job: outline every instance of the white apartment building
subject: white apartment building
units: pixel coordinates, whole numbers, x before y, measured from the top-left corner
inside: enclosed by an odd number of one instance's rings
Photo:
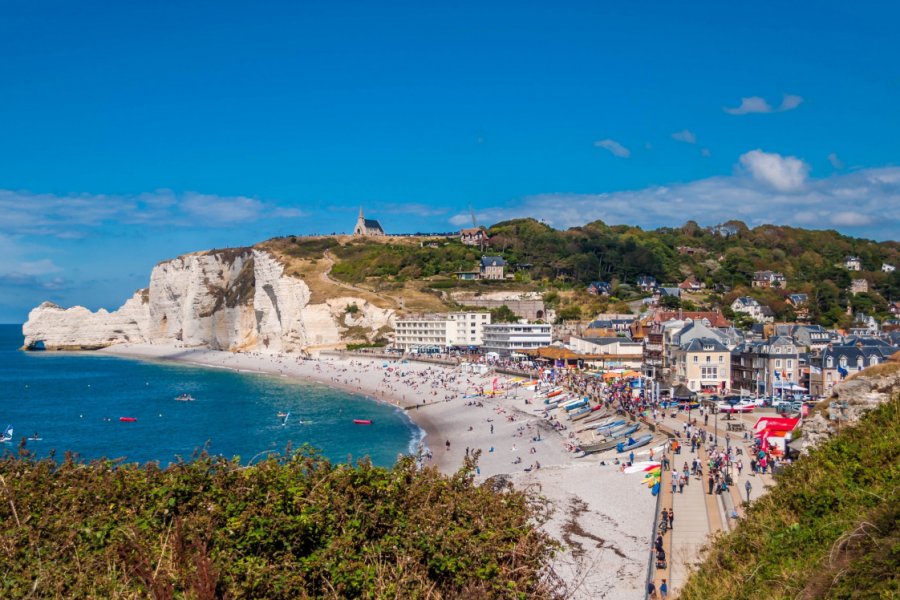
[[[451,347],[482,346],[484,327],[491,322],[490,312],[460,312],[454,313],[427,315],[420,318],[397,320],[395,328],[395,337],[394,346],[406,351],[423,347],[436,347],[443,351]]]
[[[512,353],[550,346],[552,339],[552,326],[547,324],[511,323],[491,324],[484,327],[483,348],[484,352],[495,352],[502,356],[508,356]]]

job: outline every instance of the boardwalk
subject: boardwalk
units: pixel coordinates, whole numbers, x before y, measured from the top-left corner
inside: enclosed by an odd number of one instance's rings
[[[655,569],[653,578],[658,590],[663,578],[668,579],[669,597],[677,597],[678,590],[684,585],[691,571],[702,559],[701,552],[711,535],[729,530],[737,525],[731,514],[733,509],[740,518],[744,515],[742,503],[746,501],[745,482],[751,481],[751,501],[759,498],[773,482],[771,476],[751,473],[749,468],[750,456],[748,452],[752,439],[744,440],[742,433],[726,433],[726,422],[743,424],[748,432],[760,414],[736,415],[731,422],[719,415],[718,430],[714,418],[706,427],[702,423],[702,418],[696,419],[699,427],[711,435],[718,433],[720,443],[741,449],[743,453],[736,457],[742,460],[745,467],[740,477],[735,469],[731,469],[734,482],[727,495],[709,494],[706,480],[692,476],[681,492],[673,495],[671,486],[672,470],[663,473],[661,492],[661,507],[673,509],[675,516],[673,529],[664,536],[664,545],[668,559],[668,569]],[[704,474],[708,474],[709,457],[705,447],[701,447],[693,454],[688,444],[682,447],[680,454],[669,454],[673,469],[681,470],[686,461],[690,466],[695,456],[700,459]],[[669,416],[662,417],[656,426],[662,431],[680,439],[688,416],[679,412],[674,419]],[[691,417],[699,417],[696,412]]]

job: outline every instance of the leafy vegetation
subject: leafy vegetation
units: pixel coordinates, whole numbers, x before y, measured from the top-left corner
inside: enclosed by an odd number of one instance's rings
[[[900,391],[894,389],[892,399],[868,415],[855,427],[843,432],[780,475],[773,490],[751,506],[745,519],[735,531],[718,539],[713,545],[705,561],[687,583],[680,597],[685,599],[826,598],[895,598],[900,596],[900,497]]]
[[[112,598],[119,597],[186,598],[556,598],[560,595],[541,569],[556,547],[537,527],[541,505],[524,492],[473,485],[474,461],[449,478],[406,457],[390,469],[377,468],[366,462],[334,465],[307,449],[292,454],[289,448],[285,457],[269,459],[248,468],[238,462],[204,456],[163,469],[155,465],[117,465],[112,461],[79,462],[69,455],[61,462],[8,455],[0,461],[0,563],[0,597]]]

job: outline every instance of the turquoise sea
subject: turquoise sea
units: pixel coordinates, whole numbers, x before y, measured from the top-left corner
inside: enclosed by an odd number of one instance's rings
[[[0,325],[0,428],[15,427],[14,441],[0,444],[0,452],[17,451],[20,439],[37,435],[42,440],[26,442],[28,448],[43,457],[55,449],[59,460],[67,449],[86,459],[123,457],[129,462],[159,461],[163,466],[181,457],[187,460],[204,445],[210,453],[239,458],[245,463],[258,460],[269,451],[283,451],[289,442],[295,447],[309,442],[334,462],[370,456],[376,465],[391,466],[399,456],[417,445],[422,433],[401,409],[312,383],[293,383],[278,377],[231,372],[226,370],[120,358],[90,353],[25,352],[18,350],[23,342],[20,325]],[[186,392],[196,399],[192,402],[176,402],[175,397]],[[354,418],[373,420],[372,426],[353,425]],[[137,418],[136,422],[120,422],[122,416]],[[277,414],[290,412],[285,424]]]

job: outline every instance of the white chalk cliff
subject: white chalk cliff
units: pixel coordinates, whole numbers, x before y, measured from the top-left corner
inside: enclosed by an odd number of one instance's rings
[[[46,301],[32,310],[23,328],[26,348],[65,349],[94,349],[121,343],[176,343],[186,346],[236,351],[249,350],[273,353],[310,351],[320,347],[336,346],[348,340],[349,328],[359,337],[363,331],[371,336],[393,326],[393,311],[375,306],[361,298],[347,297],[333,298],[322,304],[310,304],[310,289],[302,280],[285,274],[283,266],[268,252],[245,248],[190,254],[157,265],[152,271],[149,288],[137,292],[118,310],[92,312],[80,306],[64,309]]]

